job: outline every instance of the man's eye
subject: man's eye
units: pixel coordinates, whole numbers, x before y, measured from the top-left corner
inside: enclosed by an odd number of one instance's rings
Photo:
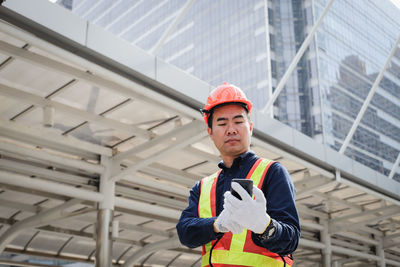
[[[234,123],[239,124],[243,123],[243,121],[237,121]]]
[[[227,124],[225,123],[220,123],[222,124],[218,124],[218,126],[225,126]]]

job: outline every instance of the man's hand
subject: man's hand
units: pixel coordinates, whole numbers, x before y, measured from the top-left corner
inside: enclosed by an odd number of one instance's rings
[[[213,226],[216,233],[221,232],[227,232],[231,231],[234,234],[240,234],[243,230],[244,228],[237,223],[235,222],[231,219],[232,215],[230,212],[224,209],[214,222]]]
[[[224,210],[228,211],[231,215],[231,220],[239,225],[252,231],[259,234],[263,233],[268,225],[269,225],[271,220],[270,216],[266,213],[266,200],[263,193],[260,189],[253,185],[253,193],[256,199],[252,199],[248,193],[238,183],[234,182],[232,184],[232,188],[241,196],[242,200],[239,199],[232,195],[230,191],[225,192]]]

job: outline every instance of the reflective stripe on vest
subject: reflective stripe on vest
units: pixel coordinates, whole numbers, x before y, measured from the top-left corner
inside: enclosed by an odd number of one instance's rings
[[[241,234],[233,234],[230,232],[225,233],[221,239],[214,248],[212,254],[212,260],[213,266],[266,266],[279,267],[283,266],[283,261],[279,255],[271,252],[266,249],[256,245],[252,240],[251,235],[251,231],[245,229]],[[208,218],[216,216],[216,206],[215,202],[216,196],[216,185],[220,171],[201,180],[199,206],[198,210],[200,218]],[[269,168],[273,161],[262,159],[258,159],[247,175],[246,179],[252,179],[254,185],[261,189],[263,184],[264,179]],[[211,248],[215,241],[215,239],[203,246],[202,261],[201,266],[209,266],[209,255]],[[291,266],[293,261],[289,258],[285,256],[286,266]]]

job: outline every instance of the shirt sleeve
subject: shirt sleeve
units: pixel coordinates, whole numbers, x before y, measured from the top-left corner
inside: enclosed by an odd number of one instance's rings
[[[176,226],[177,232],[181,243],[186,246],[190,248],[194,248],[205,244],[213,240],[217,239],[218,235],[214,232],[213,228],[213,224],[216,218],[217,217],[205,218],[199,218],[198,213],[198,207],[200,192],[200,182],[197,182],[190,192],[188,200],[189,204],[187,208],[183,211],[179,220]]]
[[[300,226],[299,219],[295,203],[295,189],[290,176],[286,169],[279,163],[273,163],[267,173],[264,182],[263,191],[267,201],[267,211],[276,227],[275,235],[268,239],[261,239],[260,236],[254,233],[252,235],[253,241],[258,245],[266,248],[270,251],[283,256],[285,255],[292,254],[297,248],[300,237]]]

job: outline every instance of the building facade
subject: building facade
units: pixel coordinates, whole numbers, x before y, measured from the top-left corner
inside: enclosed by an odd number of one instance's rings
[[[254,0],[250,1],[234,0],[213,1],[209,0],[195,1],[185,10],[188,0],[119,0],[62,0],[58,2],[79,16],[106,29],[134,45],[155,54],[166,62],[176,66],[214,86],[226,81],[236,84],[243,89],[258,109],[263,109],[272,93],[292,61],[305,38],[329,1],[325,0]],[[375,80],[386,61],[400,33],[400,11],[388,0],[381,1],[365,0],[335,0],[325,17],[308,49],[299,62],[273,106],[272,113],[275,118],[322,143],[339,150]],[[400,152],[400,51],[398,47],[373,98],[344,154],[384,174],[389,175]],[[158,50],[154,50],[156,44],[179,15],[184,15]],[[400,182],[400,170],[392,177]]]

